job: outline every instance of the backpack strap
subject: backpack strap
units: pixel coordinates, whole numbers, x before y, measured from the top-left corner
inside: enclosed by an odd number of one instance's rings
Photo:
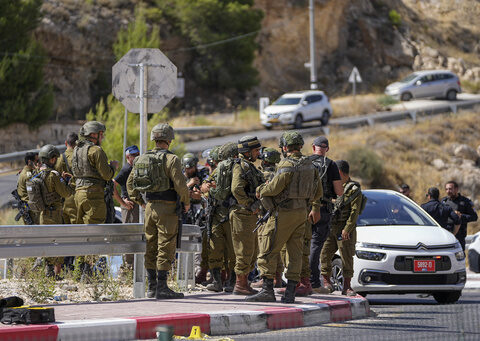
[[[68,163],[65,152],[63,153],[62,154],[62,158],[65,163],[67,170],[70,174],[73,174],[71,168]]]

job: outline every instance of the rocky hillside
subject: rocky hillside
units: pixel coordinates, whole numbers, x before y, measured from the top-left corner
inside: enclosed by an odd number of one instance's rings
[[[350,90],[346,80],[353,66],[358,67],[364,80],[359,91],[381,91],[386,83],[397,78],[414,69],[435,68],[449,68],[458,73],[466,82],[480,82],[480,48],[478,20],[480,13],[480,6],[477,0],[316,0],[315,4],[318,71],[320,87],[334,97]],[[46,69],[48,81],[54,84],[56,96],[55,115],[57,119],[78,119],[103,96],[111,92],[111,67],[114,63],[112,45],[119,29],[125,27],[134,17],[134,7],[138,0],[45,0],[43,5],[44,17],[35,33],[36,37],[45,47],[51,60]],[[222,94],[205,94],[187,79],[186,89],[185,108],[201,107],[205,111],[225,110],[229,103],[255,104],[258,96],[275,96],[285,91],[307,88],[309,84],[309,71],[303,65],[309,60],[308,13],[308,0],[255,0],[256,6],[264,11],[265,15],[258,38],[259,48],[255,64],[260,74],[260,84],[243,100],[222,98]],[[182,40],[170,33],[169,24],[164,22],[161,32],[164,50],[181,71],[189,60],[188,53],[170,55],[167,51],[183,47]],[[397,21],[393,20],[389,14],[394,9],[398,14]]]

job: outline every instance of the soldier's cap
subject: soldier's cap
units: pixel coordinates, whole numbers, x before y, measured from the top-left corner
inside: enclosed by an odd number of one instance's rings
[[[257,137],[253,136],[243,136],[238,142],[238,150],[240,153],[244,153],[254,149],[262,147],[261,146],[261,144]]]
[[[316,138],[315,138],[313,142],[313,145],[316,146],[324,146],[329,147],[329,143],[328,139],[324,136],[320,136]]]
[[[439,189],[435,187],[430,187],[427,192],[427,196],[428,194],[431,198],[438,199],[439,197],[439,193],[440,195]]]
[[[140,154],[140,152],[137,146],[135,145],[134,145],[127,147],[125,150],[125,154],[128,155],[136,154]]]

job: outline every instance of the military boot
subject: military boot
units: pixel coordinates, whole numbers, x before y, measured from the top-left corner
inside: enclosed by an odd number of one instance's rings
[[[294,303],[295,301],[295,290],[298,283],[298,282],[290,280],[288,280],[286,289],[283,296],[281,298],[281,302],[284,303]]]
[[[214,268],[212,271],[213,282],[209,284],[206,286],[207,290],[218,292],[222,292],[223,290],[222,280],[221,275],[220,268]]]
[[[330,275],[324,275],[322,274],[323,283],[323,287],[327,289],[331,294],[334,290],[333,286],[330,280]]]
[[[277,288],[282,288],[284,283],[282,277],[282,273],[280,272],[276,272],[274,280],[274,287]]]
[[[146,269],[147,273],[148,282],[147,295],[148,298],[155,298],[156,294],[157,284],[157,273],[155,269]]]
[[[247,279],[248,274],[238,274],[236,280],[235,286],[233,292],[233,293],[237,295],[246,295],[248,296],[256,294],[258,291],[252,288],[248,283],[248,277]]]
[[[351,279],[352,278],[344,277],[344,283],[342,293],[342,295],[351,296],[355,296],[357,295],[355,291],[351,288]]]
[[[170,289],[167,284],[167,271],[165,270],[159,270],[161,271],[157,271],[157,285],[155,298],[158,299],[176,299],[183,298],[185,294],[175,292]]]
[[[302,277],[301,280],[300,285],[297,286],[296,291],[296,296],[307,296],[312,294],[313,292],[311,283],[309,277]]]
[[[263,283],[262,290],[256,294],[245,298],[245,301],[254,302],[276,302],[275,293],[273,287],[274,283],[273,279],[269,279],[264,277],[263,279]]]
[[[201,284],[207,281],[206,277],[208,269],[204,268],[202,268],[196,273],[195,278],[195,284]]]
[[[263,288],[263,282],[264,284],[263,278],[259,280],[258,281],[251,284],[251,287],[254,288]]]
[[[236,275],[234,271],[232,270],[230,273],[230,275],[225,284],[224,291],[229,293],[233,292],[236,281]]]

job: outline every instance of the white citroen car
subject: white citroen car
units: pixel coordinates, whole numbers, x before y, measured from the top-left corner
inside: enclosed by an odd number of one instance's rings
[[[366,190],[362,191],[368,199],[365,209],[359,217],[357,223],[357,234],[356,255],[354,259],[354,276],[352,280],[352,286],[355,291],[364,296],[368,294],[390,294],[423,293],[432,294],[438,303],[454,303],[459,299],[466,280],[465,255],[455,237],[449,232],[441,227],[419,206],[414,202],[398,192],[387,190]],[[342,287],[343,280],[341,269],[341,261],[336,255],[332,278],[338,289]]]

